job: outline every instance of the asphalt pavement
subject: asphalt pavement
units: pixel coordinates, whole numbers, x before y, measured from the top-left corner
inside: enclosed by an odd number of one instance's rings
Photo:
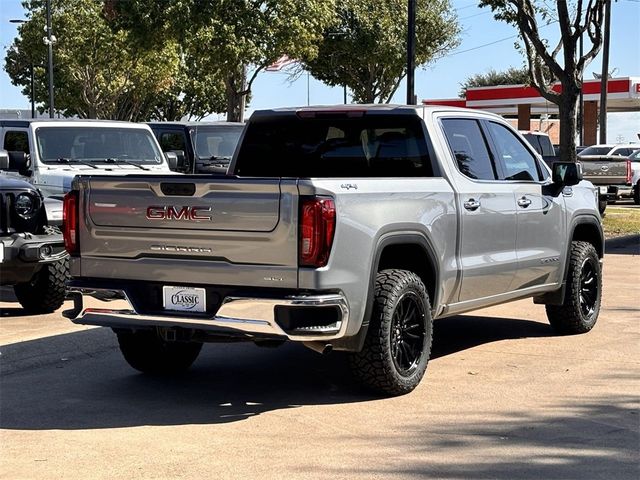
[[[543,307],[525,300],[435,322],[434,353],[423,382],[413,393],[397,398],[378,398],[353,385],[342,355],[334,353],[324,357],[292,343],[272,350],[247,344],[205,344],[201,355],[187,375],[171,378],[148,377],[134,372],[120,356],[113,333],[106,329],[75,326],[58,313],[36,317],[25,316],[5,288],[0,294],[0,478],[7,479],[253,479],[430,478],[453,479],[578,479],[637,480],[640,476],[640,241],[637,236],[609,244],[604,266],[604,302],[598,324],[588,335],[558,336],[547,323]]]

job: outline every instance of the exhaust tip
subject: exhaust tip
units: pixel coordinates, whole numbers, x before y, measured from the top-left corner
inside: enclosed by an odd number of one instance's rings
[[[333,348],[332,344],[321,342],[303,342],[303,345],[308,348],[322,355],[325,355],[331,352]]]

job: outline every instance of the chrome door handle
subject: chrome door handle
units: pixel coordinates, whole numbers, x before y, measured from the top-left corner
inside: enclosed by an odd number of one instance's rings
[[[464,208],[470,211],[474,211],[478,209],[481,205],[480,202],[472,198],[465,202],[464,203]]]
[[[526,208],[531,205],[531,200],[523,196],[522,198],[518,199],[518,201],[517,202],[520,207],[525,208]]]

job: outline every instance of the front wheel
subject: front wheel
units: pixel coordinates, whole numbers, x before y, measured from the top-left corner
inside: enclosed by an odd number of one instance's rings
[[[68,258],[63,259],[43,266],[32,278],[29,282],[22,283],[14,285],[14,292],[20,304],[28,313],[39,314],[52,313],[62,306],[66,293],[66,282],[68,279]]]
[[[597,320],[601,304],[602,286],[602,276],[601,267],[597,252],[591,243],[580,241],[573,241],[571,247],[569,269],[567,275],[565,297],[562,305],[546,305],[547,316],[552,327],[562,334],[574,334],[585,333],[592,329]]]
[[[131,367],[144,373],[157,374],[173,374],[181,372],[189,368],[197,358],[202,347],[202,343],[196,342],[171,342],[165,341],[154,331],[138,331],[134,332],[120,331],[117,336],[120,349],[125,359]]]
[[[431,351],[433,325],[428,294],[422,281],[415,273],[403,270],[385,270],[378,273],[376,279],[374,305],[367,335],[362,351],[350,355],[350,363],[353,373],[364,386],[381,393],[393,395],[399,395],[411,392],[420,382],[425,372]]]

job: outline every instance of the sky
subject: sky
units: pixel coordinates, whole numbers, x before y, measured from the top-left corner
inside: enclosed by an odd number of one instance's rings
[[[477,8],[478,0],[452,0],[452,6],[456,11],[463,30],[459,47],[434,63],[416,71],[415,91],[419,100],[457,97],[462,82],[471,75],[486,72],[490,69],[503,70],[513,66],[519,67],[524,65],[524,57],[514,47],[517,32],[514,27],[495,20],[488,9]],[[249,112],[256,109],[303,105],[337,104],[343,102],[343,89],[338,87],[329,87],[314,79],[303,75],[293,83],[286,72],[261,72],[254,83]],[[610,70],[616,69],[614,76],[619,77],[640,76],[640,0],[618,0],[612,4]],[[10,19],[24,18],[25,14],[20,0],[0,0],[0,52],[3,66],[6,52],[17,33],[16,24],[8,23]],[[628,114],[610,114],[608,121],[608,140],[637,141],[636,134],[640,129],[640,112]],[[13,86],[3,67],[0,73],[0,108],[29,109],[29,99],[22,95],[19,88]],[[593,78],[592,72],[601,72],[601,54],[585,69],[585,79]],[[404,103],[406,96],[406,87],[403,81],[391,103]],[[552,43],[558,37],[557,24],[546,27],[542,30]]]

